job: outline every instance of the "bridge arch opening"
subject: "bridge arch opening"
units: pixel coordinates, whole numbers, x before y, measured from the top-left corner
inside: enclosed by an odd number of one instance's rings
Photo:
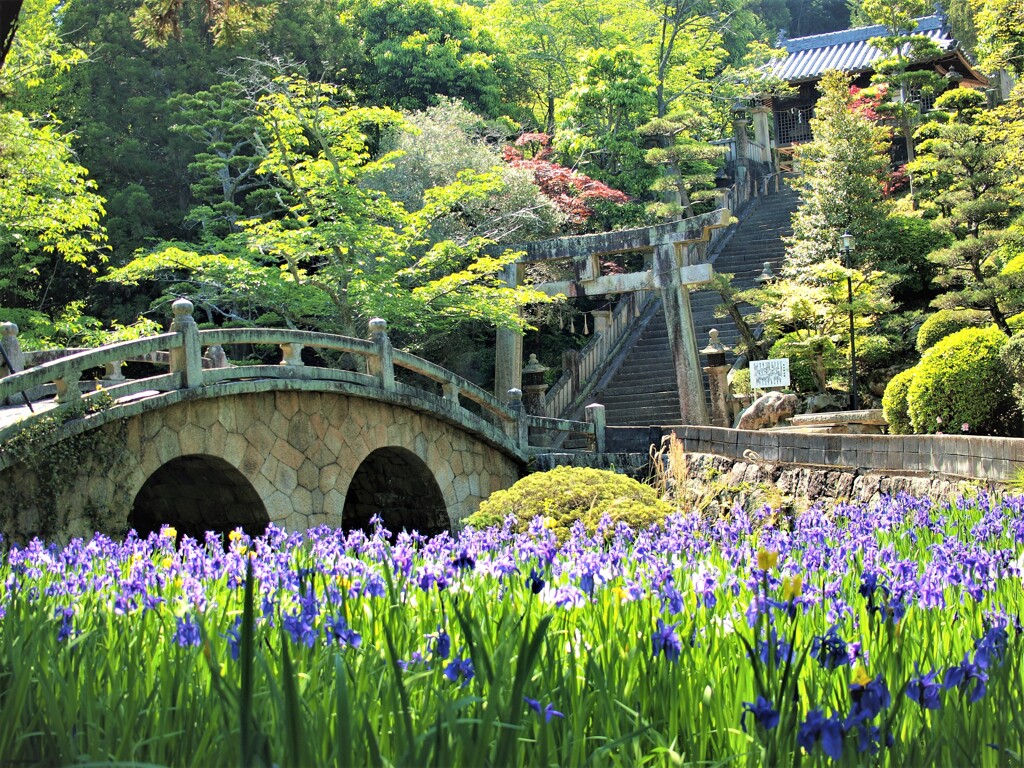
[[[360,465],[352,479],[346,497],[342,518],[343,527],[348,530],[360,529],[369,530],[371,516],[380,515],[386,528],[394,533],[404,530],[416,530],[425,535],[432,535],[451,530],[451,523],[441,491],[428,466],[414,452],[398,447],[374,449]]]
[[[265,506],[256,491],[240,471],[223,459],[210,455],[199,454],[178,457],[164,464],[148,478],[136,496],[128,523],[142,537],[166,524],[175,527],[180,535],[188,535],[202,542],[207,530],[226,534],[239,526],[249,535],[262,535],[270,521]]]

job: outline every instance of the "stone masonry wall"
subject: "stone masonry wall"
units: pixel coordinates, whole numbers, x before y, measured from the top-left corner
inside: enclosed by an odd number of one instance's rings
[[[272,522],[293,530],[321,524],[342,525],[346,491],[360,464],[377,448],[404,447],[425,463],[437,484],[454,527],[492,492],[510,486],[520,475],[520,466],[491,446],[431,416],[378,401],[321,392],[285,391],[235,395],[182,402],[101,427],[103,451],[66,460],[54,505],[40,504],[39,482],[18,464],[0,473],[0,501],[0,527],[7,536],[17,540],[43,532],[56,539],[90,535],[95,529],[116,535],[124,532],[135,498],[149,477],[169,461],[186,455],[209,455],[225,460],[251,483]]]

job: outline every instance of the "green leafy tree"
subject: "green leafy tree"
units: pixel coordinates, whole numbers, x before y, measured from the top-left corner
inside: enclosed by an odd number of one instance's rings
[[[837,72],[827,72],[820,85],[822,94],[811,122],[815,140],[801,146],[799,154],[802,174],[793,182],[800,194],[799,208],[793,217],[793,235],[788,242],[787,257],[784,274],[798,279],[801,272],[809,265],[840,257],[840,237],[846,230],[855,236],[857,243],[855,255],[857,264],[874,263],[883,235],[876,223],[888,213],[889,204],[883,199],[882,185],[888,174],[888,160],[885,151],[888,141],[888,131],[853,109],[848,77]]]
[[[410,110],[420,110],[434,103],[439,95],[462,99],[475,110],[492,117],[503,114],[507,89],[514,81],[515,75],[505,54],[487,32],[472,27],[467,17],[459,7],[444,0],[356,0],[351,10],[351,17],[362,31],[362,58],[359,68],[359,89],[367,94],[376,104]]]
[[[51,112],[55,95],[50,79],[65,72],[83,60],[83,53],[62,41],[59,34],[60,6],[51,0],[30,0],[22,11],[22,26],[0,78],[0,271],[0,305],[9,308],[25,308],[50,314],[80,295],[106,257],[106,239],[102,224],[104,201],[71,147],[71,136]]]
[[[849,314],[851,310],[847,289],[847,270],[840,262],[833,260],[808,264],[798,276],[791,276],[765,284],[762,288],[738,293],[735,298],[758,307],[756,320],[763,324],[766,338],[786,337],[789,347],[805,351],[805,356],[811,363],[817,388],[824,392],[828,383],[828,372],[842,364],[829,351],[849,344]],[[892,311],[893,303],[890,297],[891,279],[882,271],[849,270],[853,295],[853,310],[855,325],[861,332],[872,327],[879,316]]]
[[[202,227],[204,237],[221,237],[240,230],[236,223],[245,211],[246,197],[255,190],[266,189],[269,181],[256,172],[262,160],[257,120],[251,102],[240,83],[226,80],[196,94],[181,94],[170,100],[170,106],[177,109],[176,121],[171,130],[188,136],[202,148],[187,168],[195,179],[190,188],[197,204],[187,217]]]
[[[925,0],[862,0],[861,11],[874,23],[886,27],[886,35],[870,39],[869,43],[884,55],[874,63],[875,74],[871,81],[884,87],[884,99],[877,109],[879,114],[892,118],[897,124],[905,146],[908,161],[915,159],[913,133],[920,120],[920,98],[932,96],[944,87],[942,79],[929,67],[914,69],[915,64],[936,58],[942,53],[937,44],[925,35],[913,34],[916,27],[916,17],[923,16],[930,12],[932,6]]]
[[[561,114],[563,127],[556,139],[556,151],[570,159],[569,165],[581,167],[591,176],[633,196],[642,195],[650,186],[657,173],[646,164],[642,137],[638,129],[655,115],[656,105],[653,79],[646,73],[643,62],[635,52],[623,45],[612,49],[597,50],[586,55],[580,75],[567,97]]]
[[[144,257],[111,274],[114,281],[129,282],[184,273],[190,282],[210,287],[208,303],[227,299],[237,308],[247,292],[256,312],[275,310],[294,325],[354,335],[364,333],[366,320],[375,315],[386,317],[397,329],[412,334],[439,333],[469,319],[517,329],[526,325],[519,312],[522,305],[549,301],[545,296],[529,289],[507,287],[501,280],[502,269],[516,256],[510,252],[500,257],[483,255],[484,240],[472,239],[463,245],[450,240],[432,243],[426,235],[433,219],[473,196],[490,194],[489,178],[466,172],[453,184],[426,190],[422,208],[413,214],[381,192],[363,185],[363,179],[379,172],[394,159],[391,155],[373,156],[367,136],[402,125],[400,114],[381,108],[342,108],[335,103],[336,89],[292,77],[276,81],[274,90],[260,99],[256,111],[267,152],[258,171],[272,177],[285,207],[279,216],[240,222],[248,251],[235,254],[206,254],[166,249]],[[274,309],[262,298],[266,290],[281,300]]]
[[[541,191],[529,171],[508,166],[496,147],[508,140],[510,127],[504,122],[489,121],[470,111],[460,101],[444,100],[424,111],[408,114],[402,126],[387,131],[381,141],[381,151],[394,153],[392,161],[364,179],[365,186],[383,191],[411,212],[423,210],[430,189],[458,183],[468,170],[479,180],[488,179],[489,194],[467,196],[452,209],[435,217],[427,236],[433,242],[450,239],[464,244],[475,236],[510,244],[557,234],[565,217]]]
[[[1019,273],[1003,273],[1010,256],[1005,248],[1006,228],[1019,205],[1011,185],[1014,179],[1004,154],[1006,145],[990,139],[1006,126],[998,124],[998,117],[986,115],[982,110],[985,96],[970,89],[958,88],[943,94],[936,102],[936,117],[919,130],[918,158],[912,165],[912,171],[918,177],[922,196],[936,207],[941,214],[934,225],[953,238],[952,244],[934,252],[929,257],[937,266],[936,281],[944,291],[932,305],[946,309],[974,309],[989,312],[999,329],[1009,336],[1008,317],[1021,305],[1022,297],[1018,284]]]

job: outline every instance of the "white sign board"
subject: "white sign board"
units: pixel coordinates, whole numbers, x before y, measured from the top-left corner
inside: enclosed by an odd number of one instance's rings
[[[767,360],[753,361],[749,362],[750,374],[750,385],[752,389],[766,389],[774,387],[787,387],[791,384],[789,365],[789,358],[780,358]]]

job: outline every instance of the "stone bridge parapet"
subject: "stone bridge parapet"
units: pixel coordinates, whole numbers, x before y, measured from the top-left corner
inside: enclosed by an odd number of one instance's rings
[[[191,302],[178,300],[170,333],[73,354],[0,379],[0,403],[43,385],[52,384],[57,397],[28,408],[8,409],[6,427],[0,422],[0,531],[19,540],[37,534],[63,538],[99,530],[119,535],[130,526],[145,530],[171,520],[187,532],[261,526],[270,521],[294,530],[321,524],[364,528],[376,513],[393,529],[414,528],[428,533],[452,529],[491,493],[516,481],[532,452],[531,437],[552,430],[587,435],[595,448],[603,444],[603,420],[594,408],[590,423],[538,418],[523,412],[520,392],[511,391],[508,405],[441,367],[391,347],[384,320],[370,321],[370,340],[291,330],[241,329],[198,331],[191,316]],[[168,370],[143,379],[106,378],[98,391],[80,385],[83,372],[138,358],[167,361]],[[226,366],[221,349],[228,344],[278,345],[283,355],[278,365]],[[301,354],[305,346],[345,353],[357,362],[355,370],[304,365]]]

